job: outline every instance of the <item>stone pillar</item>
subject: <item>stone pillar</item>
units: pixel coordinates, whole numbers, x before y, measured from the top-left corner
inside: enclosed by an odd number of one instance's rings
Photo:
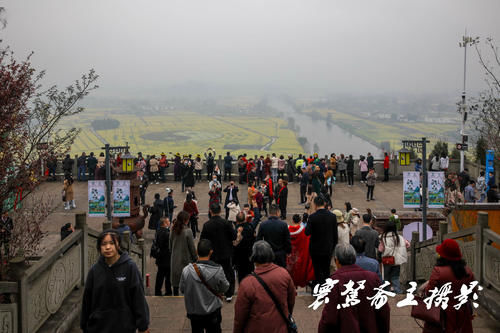
[[[476,230],[475,241],[476,241],[475,248],[475,255],[474,266],[473,268],[475,277],[481,286],[484,282],[483,278],[484,274],[484,244],[483,229],[489,228],[488,223],[488,212],[478,211],[478,218],[476,226]]]
[[[88,226],[86,222],[86,213],[77,213],[75,216],[75,230],[82,230],[81,243],[81,262],[82,260],[81,269],[81,283],[82,287],[85,283],[85,280],[89,270],[88,255],[88,248],[89,244],[88,235]]]

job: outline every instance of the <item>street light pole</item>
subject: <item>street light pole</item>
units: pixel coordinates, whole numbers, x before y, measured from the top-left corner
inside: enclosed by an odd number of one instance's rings
[[[462,138],[462,144],[465,144],[467,135],[465,133],[465,123],[467,119],[466,98],[466,78],[467,50],[467,46],[476,44],[479,40],[478,37],[474,38],[467,36],[467,31],[465,31],[465,35],[463,36],[462,40],[459,44],[460,47],[464,47],[464,61],[463,84],[463,89],[461,99],[461,129],[460,134]],[[464,150],[463,147],[460,151],[460,172],[464,171]]]
[[[422,139],[422,171],[423,175],[422,184],[422,212],[423,232],[423,240],[427,240],[427,181],[427,156],[426,146],[427,140],[424,136]]]

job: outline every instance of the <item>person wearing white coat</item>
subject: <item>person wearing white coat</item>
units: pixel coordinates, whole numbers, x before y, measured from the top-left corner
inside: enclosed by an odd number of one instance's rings
[[[379,250],[382,254],[382,258],[393,256],[394,258],[394,265],[384,265],[383,269],[384,273],[384,280],[389,281],[392,285],[395,293],[399,294],[402,293],[400,282],[400,266],[407,262],[407,248],[409,244],[403,237],[397,233],[395,222],[390,221],[385,224],[384,232],[380,236]]]

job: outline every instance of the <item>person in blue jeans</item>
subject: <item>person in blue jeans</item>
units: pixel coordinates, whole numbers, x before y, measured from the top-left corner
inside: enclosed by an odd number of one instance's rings
[[[82,154],[79,158],[78,156],[77,164],[78,168],[78,173],[77,177],[78,181],[85,181],[86,179],[86,171],[87,157],[85,152],[82,152]]]

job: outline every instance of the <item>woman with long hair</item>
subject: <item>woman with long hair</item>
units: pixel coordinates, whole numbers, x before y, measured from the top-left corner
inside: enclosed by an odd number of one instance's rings
[[[83,297],[80,326],[83,331],[89,333],[134,332],[139,331],[139,333],[149,332],[149,309],[145,297],[142,277],[136,265],[127,253],[122,251],[120,247],[120,233],[115,230],[105,230],[97,237],[97,249],[101,256],[88,272]]]
[[[198,154],[194,161],[194,166],[195,178],[197,181],[201,181],[202,177],[201,176],[203,166],[202,163],[201,159],[200,154]]]
[[[307,185],[306,195],[306,199],[305,206],[306,212],[308,215],[309,216],[316,211],[316,208],[314,204],[314,200],[317,196],[317,193],[313,191],[313,186],[310,184]]]
[[[196,238],[196,233],[199,232],[198,223],[198,217],[199,213],[197,205],[197,203],[194,199],[194,193],[188,191],[187,196],[186,194],[186,199],[183,206],[183,210],[189,214],[189,221],[193,236],[193,238]]]
[[[327,170],[324,174],[324,179],[325,177],[324,184],[324,185],[328,190],[330,197],[332,197],[333,185],[335,180],[334,179],[334,174],[332,170]]]
[[[344,216],[344,221],[349,224],[351,223],[351,214],[352,206],[350,202],[345,202],[344,205],[345,209]]]
[[[361,183],[366,183],[366,177],[368,173],[368,163],[365,157],[364,156],[360,156],[359,166],[361,174]]]
[[[395,293],[399,294],[402,293],[400,282],[400,266],[407,262],[407,248],[409,244],[402,236],[398,234],[394,222],[388,221],[385,226],[384,231],[380,236],[379,250],[382,254],[382,258],[384,273],[384,279],[392,284]]]
[[[436,251],[439,256],[433,269],[429,280],[422,287],[425,293],[435,288],[440,289],[445,283],[451,283],[451,293],[447,296],[449,300],[447,309],[441,312],[442,316],[444,313],[444,328],[430,323],[425,323],[423,332],[455,332],[468,333],[473,332],[472,323],[473,316],[470,302],[464,303],[458,310],[454,307],[459,303],[459,299],[454,298],[460,296],[460,291],[463,285],[471,288],[471,282],[475,281],[474,274],[463,259],[459,245],[454,239],[446,239],[441,244],[436,247]]]
[[[337,221],[338,243],[339,244],[349,244],[350,240],[350,228],[349,224],[345,222],[343,214],[340,210],[336,209],[331,212],[336,216]]]
[[[171,254],[171,274],[170,278],[174,296],[179,296],[179,284],[183,268],[187,265],[196,261],[197,260],[197,256],[195,248],[193,235],[191,231],[188,227],[188,225],[190,218],[190,214],[185,211],[180,211],[173,223],[172,232],[170,233],[169,246]]]

